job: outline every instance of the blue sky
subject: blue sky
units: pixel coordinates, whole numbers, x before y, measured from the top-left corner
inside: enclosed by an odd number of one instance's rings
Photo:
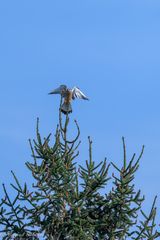
[[[82,144],[80,148],[81,154],[79,160],[82,164],[88,157],[87,135],[91,136],[93,140],[93,149],[94,159],[97,163],[107,156],[108,161],[112,161],[120,166],[122,162],[122,144],[121,137],[125,136],[129,159],[135,151],[139,153],[143,144],[145,145],[145,152],[141,161],[140,168],[135,180],[137,189],[141,188],[146,197],[144,208],[148,209],[154,196],[158,194],[160,204],[160,190],[159,186],[160,178],[160,93],[160,2],[156,0],[134,0],[126,1],[110,0],[52,1],[31,0],[23,1],[7,1],[0,1],[0,83],[1,87],[0,102],[0,114],[1,118],[0,131],[0,151],[1,155],[0,166],[0,183],[5,182],[7,187],[12,180],[10,170],[15,171],[22,183],[25,181],[32,184],[32,177],[26,169],[24,163],[31,160],[28,139],[35,137],[35,130],[36,118],[40,116],[40,127],[42,135],[46,136],[50,132],[54,132],[58,119],[58,108],[59,100],[58,96],[48,96],[48,92],[62,83],[66,84],[70,87],[79,86],[90,99],[90,102],[78,101],[73,103],[74,111],[70,120],[77,119],[81,129],[81,136]]]

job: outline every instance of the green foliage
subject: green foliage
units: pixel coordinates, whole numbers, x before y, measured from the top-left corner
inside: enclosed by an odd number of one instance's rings
[[[79,139],[80,131],[79,127],[76,121],[75,122],[77,129],[77,136],[72,140],[68,140],[67,134],[68,130],[69,118],[67,114],[64,124],[60,111],[59,114],[59,124],[56,131],[54,145],[50,144],[51,134],[46,138],[42,139],[39,130],[39,120],[37,120],[37,129],[36,131],[37,139],[29,142],[31,147],[33,162],[26,162],[27,168],[31,171],[34,181],[33,185],[30,191],[26,183],[22,186],[14,173],[12,173],[15,183],[10,185],[13,187],[16,193],[15,199],[11,200],[4,184],[4,196],[0,205],[0,214],[1,234],[3,234],[3,239],[22,239],[35,240],[39,239],[70,240],[98,240],[102,239],[107,240],[122,240],[129,239],[140,240],[144,239],[151,240],[158,238],[160,234],[156,229],[155,219],[156,215],[155,198],[150,212],[148,216],[141,210],[144,199],[141,195],[140,191],[135,191],[134,180],[135,174],[139,166],[139,162],[144,150],[143,147],[139,157],[135,159],[135,153],[130,161],[126,159],[126,149],[123,137],[123,148],[124,154],[122,167],[120,168],[113,163],[111,163],[115,170],[114,174],[110,178],[109,173],[110,164],[107,163],[106,159],[98,164],[95,163],[92,158],[92,142],[89,137],[89,160],[86,161],[85,167],[77,164],[75,160],[78,156]],[[113,186],[110,191],[102,190],[107,185],[109,181],[112,181]]]

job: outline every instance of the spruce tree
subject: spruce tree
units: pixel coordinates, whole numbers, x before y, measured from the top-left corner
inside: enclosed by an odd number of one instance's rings
[[[43,239],[50,240],[101,240],[123,240],[127,239],[142,240],[153,240],[160,237],[160,233],[156,229],[156,196],[153,202],[151,209],[148,215],[142,211],[142,205],[144,198],[139,191],[135,190],[134,182],[135,174],[139,167],[139,162],[143,154],[144,146],[138,158],[134,153],[132,158],[128,160],[126,156],[126,148],[124,138],[122,138],[123,148],[123,161],[120,168],[112,162],[108,163],[106,159],[96,165],[92,158],[92,140],[88,137],[89,145],[89,157],[84,166],[79,165],[76,160],[79,154],[78,149],[80,143],[79,138],[80,134],[80,130],[76,121],[77,134],[75,138],[71,140],[68,137],[69,115],[63,116],[59,110],[59,121],[54,138],[54,144],[51,144],[52,137],[50,133],[46,138],[42,138],[39,129],[39,119],[37,120],[36,135],[36,140],[29,141],[33,158],[32,162],[27,162],[26,166],[33,176],[33,184],[30,190],[26,183],[22,185],[12,170],[14,184],[10,184],[14,190],[16,195],[14,199],[11,199],[3,183],[4,196],[0,204],[0,220],[2,239],[31,240]],[[112,184],[112,189],[106,193],[105,187],[110,181]],[[110,166],[114,167],[114,172],[110,177]]]

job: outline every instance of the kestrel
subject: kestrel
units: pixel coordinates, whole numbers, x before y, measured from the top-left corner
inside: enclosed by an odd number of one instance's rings
[[[80,99],[89,100],[81,91],[78,87],[74,87],[73,89],[68,88],[66,85],[60,85],[60,87],[50,92],[49,94],[60,94],[61,96],[64,100],[61,107],[61,111],[65,114],[68,114],[72,112],[72,108],[71,104],[72,100],[74,100],[76,98]]]

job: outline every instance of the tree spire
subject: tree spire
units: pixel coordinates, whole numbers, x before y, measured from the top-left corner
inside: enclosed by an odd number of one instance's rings
[[[78,155],[80,131],[77,121],[75,123],[77,133],[73,139],[69,139],[68,134],[68,128],[70,120],[68,114],[62,115],[61,110],[62,98],[61,98],[59,114],[59,123],[57,126],[54,137],[50,134],[46,137],[42,137],[39,130],[39,119],[37,119],[36,132],[36,137],[33,141],[29,140],[30,147],[33,161],[25,163],[27,168],[31,173],[33,178],[33,183],[30,189],[27,183],[21,184],[13,171],[11,171],[14,181],[11,186],[15,192],[15,198],[11,199],[4,184],[3,183],[4,196],[1,201],[0,206],[0,222],[1,226],[0,231],[3,235],[2,239],[22,239],[35,240],[39,239],[68,240],[81,240],[85,239],[90,240],[123,240],[127,239],[142,240],[155,239],[160,237],[160,233],[156,229],[156,196],[153,202],[149,215],[145,214],[142,209],[142,204],[144,200],[140,190],[135,191],[134,179],[144,150],[143,146],[138,158],[134,153],[131,159],[127,159],[125,140],[122,137],[123,151],[123,159],[122,166],[119,167],[112,162],[108,163],[106,159],[98,163],[93,160],[92,153],[92,141],[90,137],[88,138],[89,144],[89,156],[84,165],[77,164],[76,161]],[[112,189],[107,191],[106,186],[112,180]],[[114,170],[112,176],[110,173],[110,164]],[[51,145],[51,139],[55,142]]]

